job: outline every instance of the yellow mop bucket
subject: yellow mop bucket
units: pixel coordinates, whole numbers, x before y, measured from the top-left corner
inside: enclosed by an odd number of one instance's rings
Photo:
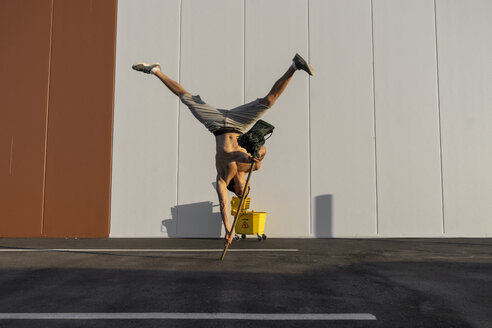
[[[238,234],[250,234],[263,235],[265,226],[266,216],[267,212],[256,212],[247,212],[239,216],[237,224],[234,231]]]
[[[239,241],[239,234],[244,239],[248,235],[257,235],[259,241],[265,240],[267,237],[264,233],[266,218],[266,212],[259,212],[251,211],[247,212],[246,209],[249,209],[250,203],[250,199],[251,198],[247,197],[244,202],[244,206],[242,206],[235,229],[236,234],[235,239]],[[233,197],[231,201],[231,211],[232,215],[236,214],[237,210],[240,200],[238,197]]]
[[[231,213],[233,216],[236,215],[238,206],[239,206],[240,200],[241,199],[235,196],[231,199]],[[239,212],[246,212],[244,211],[250,208],[250,201],[251,201],[250,197],[246,197],[241,207],[241,211]]]

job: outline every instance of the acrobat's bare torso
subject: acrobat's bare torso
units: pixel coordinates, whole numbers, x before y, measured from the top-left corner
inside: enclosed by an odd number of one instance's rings
[[[261,162],[265,156],[266,152],[266,148],[262,146],[259,152],[260,155],[259,160],[253,160],[253,157],[243,148],[238,145],[237,139],[240,134],[236,133],[228,133],[216,136],[216,160],[217,178],[223,180],[228,186],[232,179],[234,182],[234,192],[238,195],[242,195],[245,182],[245,175],[250,169],[252,161],[256,162],[254,170],[258,170],[261,166]]]

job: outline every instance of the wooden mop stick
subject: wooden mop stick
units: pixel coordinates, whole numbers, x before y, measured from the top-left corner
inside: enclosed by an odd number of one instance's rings
[[[226,237],[232,235],[236,225],[238,217],[239,217],[241,210],[242,205],[247,195],[246,190],[247,192],[248,188],[250,182],[251,176],[255,166],[255,162],[253,162],[249,171],[247,179],[238,208],[234,218],[233,224],[231,228],[230,232]],[[226,254],[228,248],[230,244],[226,244],[225,246],[222,254],[220,260],[223,261]]]

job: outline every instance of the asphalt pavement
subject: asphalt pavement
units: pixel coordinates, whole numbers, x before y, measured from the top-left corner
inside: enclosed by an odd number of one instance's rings
[[[223,244],[221,240],[201,239],[0,239],[0,327],[434,327],[492,327],[492,239],[268,239],[262,242],[252,239],[234,242],[224,261],[219,261]]]

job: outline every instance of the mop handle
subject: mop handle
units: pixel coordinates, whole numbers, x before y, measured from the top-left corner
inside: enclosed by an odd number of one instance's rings
[[[255,166],[255,162],[253,162],[249,171],[247,179],[245,186],[243,190],[242,196],[235,215],[232,227],[231,228],[230,233],[225,237],[227,237],[232,234],[235,228],[237,221],[238,218],[240,214],[242,205],[246,197],[248,188],[253,170]],[[230,244],[226,244],[225,246],[222,254],[220,260],[223,261],[226,254],[228,248]]]

